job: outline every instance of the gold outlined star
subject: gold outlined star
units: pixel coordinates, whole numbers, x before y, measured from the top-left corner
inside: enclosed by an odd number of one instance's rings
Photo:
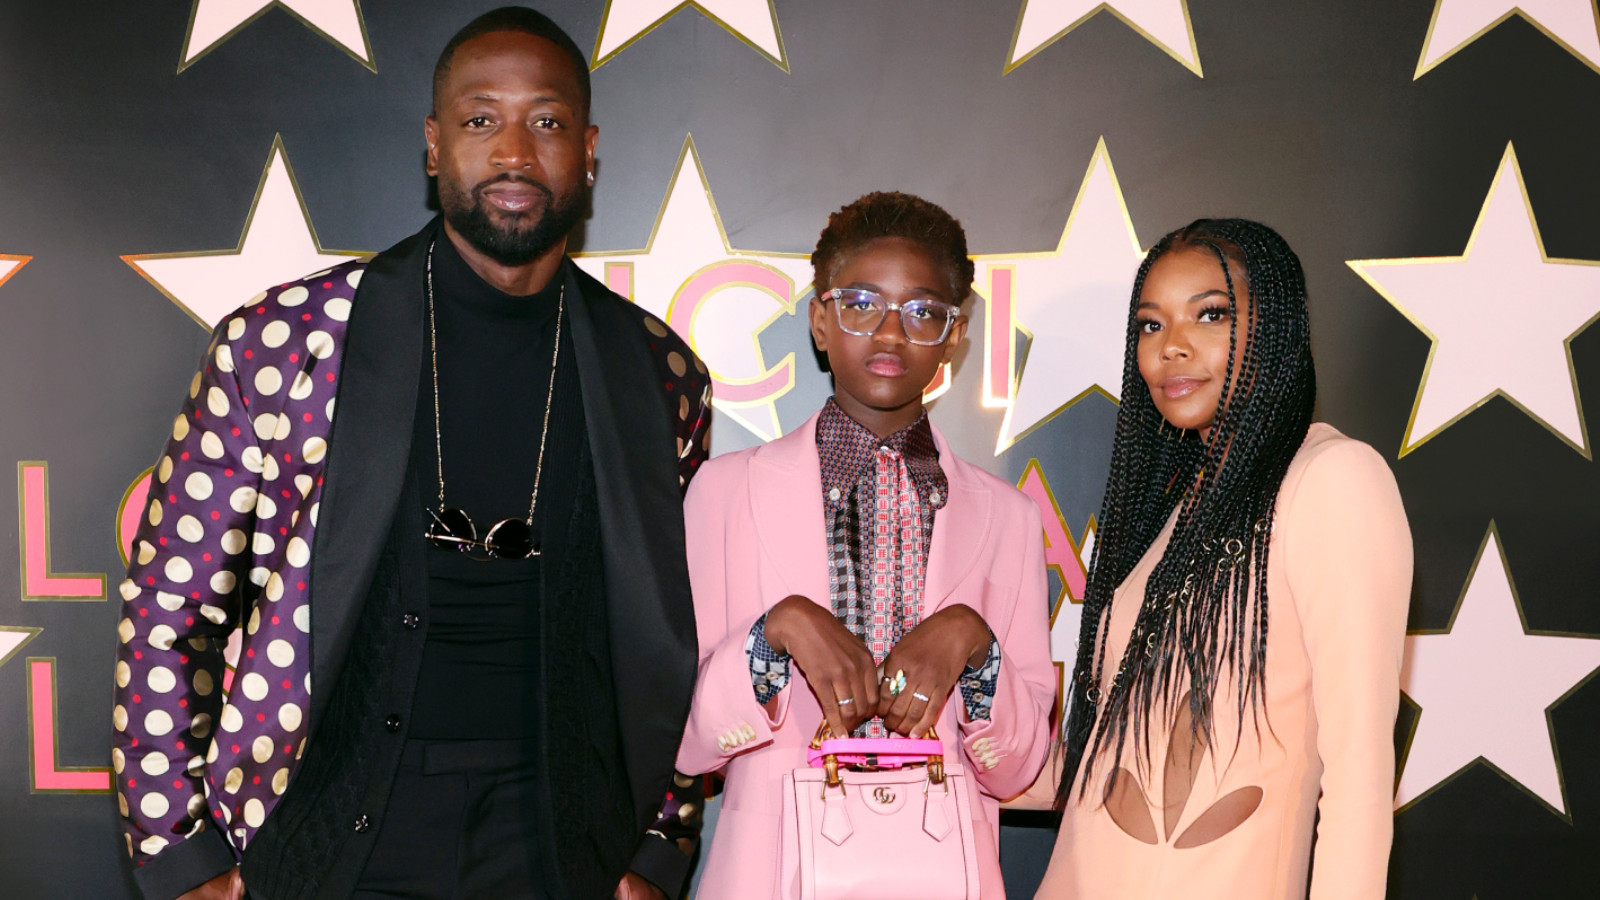
[[[1012,285],[1011,324],[1031,339],[1019,362],[995,449],[997,456],[1093,392],[1118,403],[1122,382],[1129,293],[1144,252],[1138,240],[1103,136],[1097,143],[1057,246],[1049,251],[977,256],[974,260],[985,269],[991,284],[997,271],[1006,274]],[[984,339],[990,347],[1012,340],[1012,334],[999,330]]]
[[[182,72],[274,7],[282,9],[320,36],[336,45],[370,71],[377,72],[359,0],[194,0],[177,71]]]
[[[599,68],[683,9],[696,10],[760,54],[786,73],[790,70],[773,0],[607,0],[592,56],[591,70]]]
[[[9,661],[26,645],[34,638],[43,631],[43,627],[25,626],[12,626],[0,625],[0,668]]]
[[[7,281],[21,270],[33,257],[29,255],[0,254],[0,286],[4,285]]]
[[[808,255],[737,250],[731,247],[691,134],[686,139],[644,250],[590,251],[573,254],[576,263],[619,293],[634,301],[671,326],[700,355],[714,380],[713,406],[765,441],[783,434],[774,402],[795,384],[795,352],[789,351],[775,366],[767,366],[759,335],[782,316],[795,314],[798,301],[810,290],[811,269]],[[715,316],[700,315],[715,306]]]
[[[1023,0],[1002,74],[1008,74],[1100,12],[1109,12],[1199,77],[1203,76],[1187,0],[1038,0]],[[1180,49],[1186,38],[1186,49]]]
[[[1592,459],[1570,342],[1600,317],[1600,261],[1552,258],[1547,256],[1513,146],[1509,142],[1463,253],[1453,257],[1350,260],[1347,264],[1431,340],[1430,350],[1398,455],[1402,458],[1497,396],[1505,399],[1586,457]],[[1509,297],[1521,300],[1517,315],[1504,315]]]
[[[1495,523],[1491,521],[1445,629],[1410,632],[1406,639],[1402,686],[1407,700],[1421,708],[1405,741],[1394,803],[1397,815],[1482,763],[1571,825],[1572,818],[1550,711],[1600,673],[1600,636],[1530,629]]]
[[[208,331],[230,313],[260,291],[369,254],[364,252],[324,249],[319,241],[285,151],[281,135],[276,135],[236,248],[223,250],[122,255],[122,259]]]
[[[1595,0],[1501,0],[1497,3],[1465,3],[1460,0],[1436,0],[1413,80],[1418,79],[1475,41],[1514,16],[1519,16],[1596,72],[1600,72],[1600,3]],[[1447,50],[1437,51],[1435,47],[1436,37],[1442,42],[1453,42]]]

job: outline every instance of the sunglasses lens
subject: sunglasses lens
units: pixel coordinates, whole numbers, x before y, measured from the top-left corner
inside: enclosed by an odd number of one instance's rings
[[[466,552],[476,537],[475,528],[471,520],[462,509],[450,508],[430,513],[432,520],[427,531],[428,538],[438,547]]]
[[[535,550],[534,539],[530,528],[525,521],[518,519],[506,519],[496,524],[490,531],[485,540],[491,555],[511,559],[519,559],[531,557]]]

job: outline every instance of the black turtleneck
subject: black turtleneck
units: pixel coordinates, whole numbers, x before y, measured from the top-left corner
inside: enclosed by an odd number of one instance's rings
[[[528,517],[550,377],[558,297],[565,277],[560,272],[544,290],[530,296],[510,296],[491,286],[470,268],[442,233],[433,252],[433,285],[437,341],[439,436],[443,459],[444,505],[464,510],[474,521],[480,541],[500,519]],[[429,545],[426,552],[429,602],[426,641],[407,736],[421,740],[533,738],[539,698],[541,558],[482,560]],[[431,510],[439,507],[431,356],[425,356],[416,422],[414,462],[420,470],[424,502]],[[550,502],[555,458],[565,441],[549,442],[532,531],[539,536]],[[575,377],[569,341],[563,334],[562,378]],[[563,427],[561,408],[559,397],[549,423],[552,436]]]

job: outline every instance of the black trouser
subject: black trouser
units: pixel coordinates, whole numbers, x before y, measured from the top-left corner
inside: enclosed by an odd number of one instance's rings
[[[470,900],[481,898],[548,900],[538,848],[540,828],[549,826],[538,821],[530,741],[496,740],[472,741],[411,741],[406,743],[382,826],[353,896],[357,900]]]

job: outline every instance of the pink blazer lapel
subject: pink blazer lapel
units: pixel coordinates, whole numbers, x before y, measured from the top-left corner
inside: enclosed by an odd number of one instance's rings
[[[750,463],[751,504],[754,511],[757,543],[773,564],[785,591],[804,596],[827,608],[830,602],[827,579],[827,552],[820,475],[820,462],[815,440],[817,415],[813,416],[789,434],[758,449]]]
[[[930,550],[922,617],[926,618],[950,601],[981,555],[991,527],[991,491],[969,472],[970,464],[956,457],[938,429],[934,427],[933,434],[940,456],[940,464],[947,477],[949,497],[945,505],[936,515]]]

